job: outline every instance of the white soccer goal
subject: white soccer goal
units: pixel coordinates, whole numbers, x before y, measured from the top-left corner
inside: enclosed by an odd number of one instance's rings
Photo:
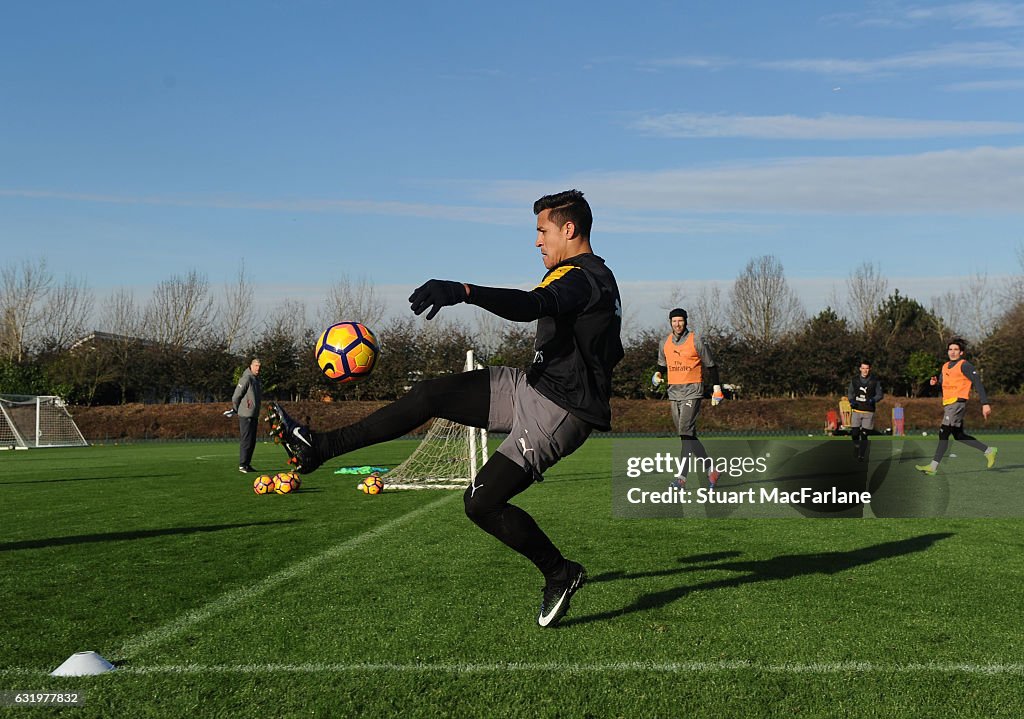
[[[402,463],[382,476],[386,487],[390,489],[462,489],[468,486],[488,456],[486,429],[472,428],[443,419],[435,419],[430,428],[413,453]],[[482,365],[475,362],[473,351],[469,350],[466,357],[465,370],[482,369]]]
[[[60,397],[48,396],[0,395],[0,449],[21,449],[51,447],[84,446],[88,444],[67,410],[64,402]]]

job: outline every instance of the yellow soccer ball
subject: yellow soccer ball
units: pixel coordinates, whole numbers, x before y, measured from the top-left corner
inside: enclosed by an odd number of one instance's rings
[[[254,480],[253,487],[255,494],[262,495],[270,493],[274,491],[274,479],[267,475],[260,475]]]
[[[340,383],[363,379],[369,376],[375,366],[379,352],[379,345],[373,333],[359,322],[340,322],[331,326],[321,334],[316,343],[315,350],[316,361],[322,372],[330,379]]]
[[[375,495],[380,494],[384,489],[384,483],[379,474],[374,473],[364,479],[357,487],[359,489],[366,494]]]
[[[298,475],[293,472],[283,472],[277,474],[274,478],[274,491],[278,494],[288,494],[297,491],[301,485],[301,481]]]

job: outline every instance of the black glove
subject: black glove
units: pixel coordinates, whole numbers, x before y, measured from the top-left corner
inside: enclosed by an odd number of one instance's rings
[[[431,311],[427,314],[426,319],[431,320],[442,307],[454,305],[466,301],[467,297],[465,286],[459,282],[443,280],[431,279],[415,290],[409,297],[411,309],[416,315],[422,314],[428,307],[432,307]]]

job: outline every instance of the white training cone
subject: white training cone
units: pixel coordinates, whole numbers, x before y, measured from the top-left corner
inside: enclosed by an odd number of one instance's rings
[[[73,654],[51,673],[51,676],[81,676],[102,674],[116,669],[116,667],[96,652],[92,651],[84,651]]]

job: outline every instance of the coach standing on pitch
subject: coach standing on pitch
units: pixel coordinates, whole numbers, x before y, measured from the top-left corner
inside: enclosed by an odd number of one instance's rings
[[[261,399],[261,383],[259,377],[261,363],[258,358],[253,358],[248,368],[244,370],[234,391],[232,399],[232,410],[224,414],[230,416],[237,413],[239,419],[240,441],[239,472],[248,473],[256,471],[251,467],[251,461],[255,446]]]

